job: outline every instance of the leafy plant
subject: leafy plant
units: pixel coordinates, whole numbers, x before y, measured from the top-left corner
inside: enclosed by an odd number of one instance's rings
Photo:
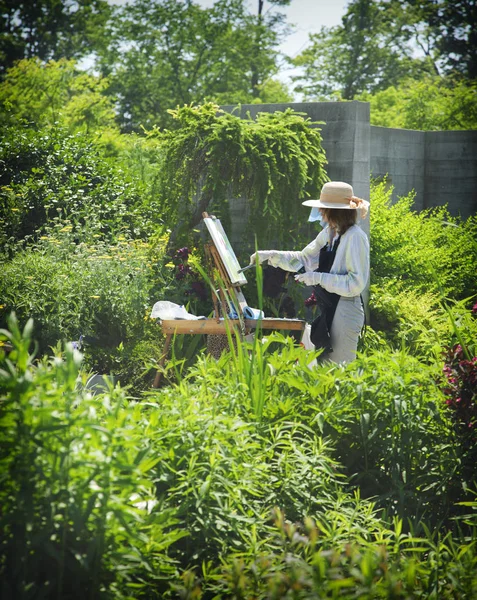
[[[3,275],[0,285],[1,308],[0,317],[4,325],[9,312],[15,311],[21,320],[34,319],[36,323],[36,334],[41,354],[47,353],[49,346],[56,346],[59,341],[78,340],[82,335],[86,351],[86,361],[89,367],[100,373],[114,372],[121,380],[143,387],[145,380],[146,363],[160,356],[159,330],[149,317],[153,300],[160,299],[167,280],[160,276],[162,269],[156,265],[160,246],[153,249],[147,243],[131,240],[120,234],[114,244],[106,244],[97,234],[96,242],[76,244],[74,227],[59,224],[54,235],[46,236],[36,245],[19,252],[9,261],[3,264]]]
[[[444,536],[428,531],[422,536],[403,534],[401,521],[395,520],[392,527],[379,529],[371,535],[355,541],[341,540],[336,532],[345,527],[350,515],[345,512],[338,518],[328,521],[307,519],[302,523],[291,523],[277,510],[274,515],[277,547],[274,552],[263,550],[253,557],[231,552],[220,569],[208,570],[199,578],[190,572],[178,588],[185,598],[194,590],[195,597],[206,597],[211,592],[217,597],[251,598],[341,598],[350,599],[360,597],[385,598],[433,597],[446,598],[472,598],[477,591],[475,538],[468,540],[453,537],[449,532]]]
[[[475,129],[477,124],[477,113],[475,99],[477,89],[474,81],[453,77],[442,77],[428,74],[418,79],[410,79],[372,94],[364,92],[358,95],[355,99],[370,103],[370,114],[371,124],[384,127],[424,130],[460,130]]]
[[[37,598],[40,592],[44,597],[79,598],[129,598],[133,589],[136,597],[157,597],[164,580],[174,575],[176,569],[166,555],[166,548],[184,535],[175,528],[174,510],[158,512],[154,509],[152,484],[147,475],[157,462],[149,439],[139,434],[138,421],[140,413],[130,405],[123,390],[111,387],[106,394],[92,398],[87,391],[78,391],[79,383],[85,381],[80,372],[81,355],[68,345],[62,353],[57,347],[53,357],[34,364],[34,355],[29,354],[33,322],[29,320],[22,333],[14,316],[9,319],[10,331],[2,330],[0,336],[13,346],[8,356],[0,350],[0,529],[1,533],[0,552],[1,591],[3,598]]]
[[[395,204],[391,203],[392,188],[384,180],[372,186],[371,201],[372,205],[371,218],[371,278],[374,284],[380,285],[390,280],[402,282],[406,289],[412,289],[419,293],[433,292],[437,294],[442,291],[445,296],[458,300],[471,297],[477,288],[477,280],[474,266],[477,261],[477,218],[471,217],[465,221],[451,216],[445,207],[426,210],[419,212],[413,210],[413,194],[400,198]]]
[[[36,129],[41,129],[47,126],[55,127],[59,125],[70,133],[81,132],[99,136],[117,129],[114,119],[114,106],[112,100],[104,94],[108,81],[80,71],[73,60],[62,59],[43,63],[37,58],[20,60],[7,71],[5,78],[0,84],[0,120],[3,126],[29,126]]]
[[[73,225],[76,230],[76,239],[82,241],[97,233],[109,236],[113,233],[128,232],[136,237],[152,232],[150,215],[146,220],[141,193],[141,185],[122,170],[109,162],[94,147],[89,137],[84,134],[71,135],[60,128],[38,131],[13,127],[3,130],[0,156],[3,166],[0,182],[0,198],[3,208],[0,223],[0,241],[5,250],[14,251],[17,242],[33,237],[38,238],[47,226],[58,220],[70,219],[63,225]]]
[[[447,386],[443,389],[446,396],[446,403],[449,408],[453,410],[453,417],[459,430],[463,433],[465,437],[469,437],[471,442],[477,443],[476,435],[477,423],[477,356],[467,360],[461,344],[457,344],[448,350],[445,359],[444,371],[447,381]]]
[[[295,208],[300,199],[317,192],[327,179],[324,167],[326,160],[321,144],[320,130],[308,119],[290,109],[273,113],[259,113],[256,119],[244,119],[220,110],[218,106],[209,103],[201,106],[184,106],[171,112],[178,125],[170,130],[154,130],[149,134],[157,137],[161,143],[162,152],[156,184],[158,213],[167,214],[173,227],[171,235],[171,247],[177,247],[198,224],[204,211],[211,210],[223,219],[227,219],[227,206],[229,198],[246,196],[250,204],[250,218],[254,224],[254,230],[263,232],[259,244],[265,244],[267,234],[275,239],[286,236],[280,224],[287,223],[287,229],[296,233],[300,227],[295,218]]]
[[[395,349],[402,348],[425,361],[430,360],[440,360],[443,346],[450,342],[452,335],[447,316],[440,305],[438,293],[434,292],[417,291],[403,282],[390,279],[382,281],[381,285],[375,284],[370,285],[370,299],[369,304],[371,317],[370,324],[373,329],[384,334],[387,342]]]

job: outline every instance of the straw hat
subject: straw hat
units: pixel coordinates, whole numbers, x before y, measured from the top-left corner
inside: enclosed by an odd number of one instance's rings
[[[352,186],[344,182],[334,182],[325,183],[321,191],[320,200],[305,200],[302,204],[309,207],[318,208],[347,209],[358,209],[361,218],[365,218],[369,208],[369,202],[355,196],[354,195]]]

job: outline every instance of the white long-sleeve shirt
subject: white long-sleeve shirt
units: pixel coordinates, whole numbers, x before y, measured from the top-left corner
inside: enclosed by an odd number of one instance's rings
[[[313,280],[313,285],[320,285],[327,291],[348,297],[358,296],[364,289],[367,283],[369,275],[369,241],[363,230],[357,225],[353,225],[342,235],[330,273],[314,273]],[[269,264],[275,267],[279,267],[288,271],[297,271],[303,266],[306,272],[313,271],[319,267],[319,257],[320,251],[330,240],[331,230],[327,225],[311,243],[306,246],[302,251],[273,251],[269,259]]]

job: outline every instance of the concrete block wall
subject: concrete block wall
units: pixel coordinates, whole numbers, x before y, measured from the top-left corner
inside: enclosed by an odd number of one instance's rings
[[[425,132],[370,126],[370,170],[373,177],[381,178],[386,176],[388,183],[394,186],[393,199],[397,200],[399,196],[406,196],[412,190],[416,191],[415,206],[417,210],[421,210],[425,207],[424,198],[424,180],[426,145]]]
[[[370,175],[377,177],[388,176],[388,180],[394,187],[394,199],[408,194],[412,190],[416,191],[415,206],[417,210],[448,204],[450,214],[466,218],[477,213],[477,131],[416,131],[370,126],[370,109],[368,103],[354,101],[350,102],[330,102],[241,105],[239,112],[236,106],[222,106],[224,110],[237,114],[243,118],[249,113],[253,119],[260,112],[283,111],[288,108],[304,113],[313,121],[324,121],[320,126],[325,150],[328,162],[327,171],[331,180],[346,181],[352,185],[357,196],[369,199]],[[230,236],[233,245],[240,245],[244,235],[248,215],[246,199],[235,199],[231,204],[231,218],[233,226]],[[369,219],[360,225],[369,233]]]
[[[464,218],[477,214],[477,131],[427,131],[426,136],[426,160],[424,178],[424,207],[440,206],[447,203],[451,214],[455,216],[459,215]]]
[[[477,131],[419,131],[395,129],[370,126],[370,162],[371,172],[374,177],[381,177],[387,174],[388,180],[394,187],[393,199],[406,195],[413,189],[415,193],[415,208],[420,211],[426,208],[447,205],[451,214],[465,218],[477,214]]]

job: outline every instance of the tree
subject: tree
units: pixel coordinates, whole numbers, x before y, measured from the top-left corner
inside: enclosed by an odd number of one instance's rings
[[[64,58],[77,58],[89,53],[100,44],[103,37],[101,32],[109,16],[111,8],[106,0],[0,0],[0,76],[4,74],[18,59],[36,57],[43,61]]]
[[[353,99],[357,94],[378,92],[410,78],[419,79],[422,75],[459,73],[471,79],[475,78],[477,49],[476,38],[477,10],[475,0],[463,0],[456,2],[449,0],[351,0],[341,25],[331,28],[322,28],[321,32],[310,36],[311,45],[293,62],[304,69],[304,73],[294,79],[299,83],[296,89],[308,98],[331,98],[337,96],[344,99]]]
[[[294,79],[303,82],[294,89],[304,94],[306,98],[330,98],[337,95],[344,99],[351,99],[357,94],[364,91],[371,92],[385,88],[398,82],[403,76],[416,69],[424,68],[424,64],[416,62],[412,57],[410,49],[402,46],[397,32],[389,30],[386,15],[381,6],[374,0],[354,0],[349,6],[341,25],[330,28],[322,28],[320,33],[310,35],[311,45],[294,60],[295,65],[304,67],[304,74]]]
[[[171,112],[178,125],[173,129],[155,130],[149,134],[157,137],[161,145],[160,151],[161,157],[151,210],[160,215],[167,215],[168,222],[175,224],[168,243],[172,248],[185,241],[201,220],[203,211],[213,210],[215,214],[227,219],[228,198],[245,196],[250,202],[250,221],[253,225],[253,230],[260,234],[260,244],[276,242],[282,237],[296,235],[303,224],[297,220],[296,208],[304,198],[317,194],[327,179],[325,168],[326,160],[321,144],[321,134],[315,123],[289,109],[283,112],[259,113],[256,119],[243,119],[220,110],[217,105],[209,103],[199,107],[185,106]]]
[[[75,60],[62,59],[44,64],[37,58],[21,60],[8,70],[4,79],[0,84],[0,124],[8,126],[13,125],[26,125],[37,129],[58,124],[68,128],[71,132],[82,131],[86,133],[103,132],[108,129],[117,129],[113,102],[103,93],[108,85],[107,80],[78,70]]]
[[[459,74],[469,79],[477,79],[477,3],[473,0],[380,0],[387,13],[389,23],[400,23],[403,40],[411,43],[420,50],[422,54],[432,60],[436,74],[442,75]]]
[[[445,64],[448,70],[457,72],[472,80],[477,79],[477,3],[473,0],[455,0],[446,3],[440,14],[440,24],[443,29],[444,33],[436,42],[441,56],[445,58]]]
[[[264,15],[265,0],[258,0],[256,24],[254,30],[253,53],[251,59],[251,87],[252,95],[257,99],[260,95],[260,85],[264,83],[261,78],[266,70],[274,67],[274,56],[270,54],[270,48],[267,48],[266,42],[269,37],[270,32],[278,32],[283,25],[284,17],[282,13],[278,13],[267,11]],[[291,0],[269,0],[271,7],[278,6],[286,6],[290,4]]]
[[[450,130],[477,129],[477,82],[467,82],[461,79],[443,78],[435,75],[425,77],[419,81],[409,80],[397,87],[392,86],[375,94],[363,93],[355,98],[370,102],[371,116],[371,124],[380,126],[422,130]]]
[[[112,83],[110,92],[118,97],[119,120],[124,130],[136,130],[142,125],[148,128],[155,124],[167,124],[167,110],[176,106],[211,99],[223,104],[256,101],[265,88],[268,101],[274,86],[269,83],[276,70],[279,19],[260,23],[246,10],[244,0],[219,0],[210,8],[203,8],[191,1],[161,0],[136,0],[130,4],[116,9],[110,30],[110,42],[106,51],[101,54],[100,67],[103,73],[111,77]],[[283,86],[276,85],[276,90],[283,99]]]

